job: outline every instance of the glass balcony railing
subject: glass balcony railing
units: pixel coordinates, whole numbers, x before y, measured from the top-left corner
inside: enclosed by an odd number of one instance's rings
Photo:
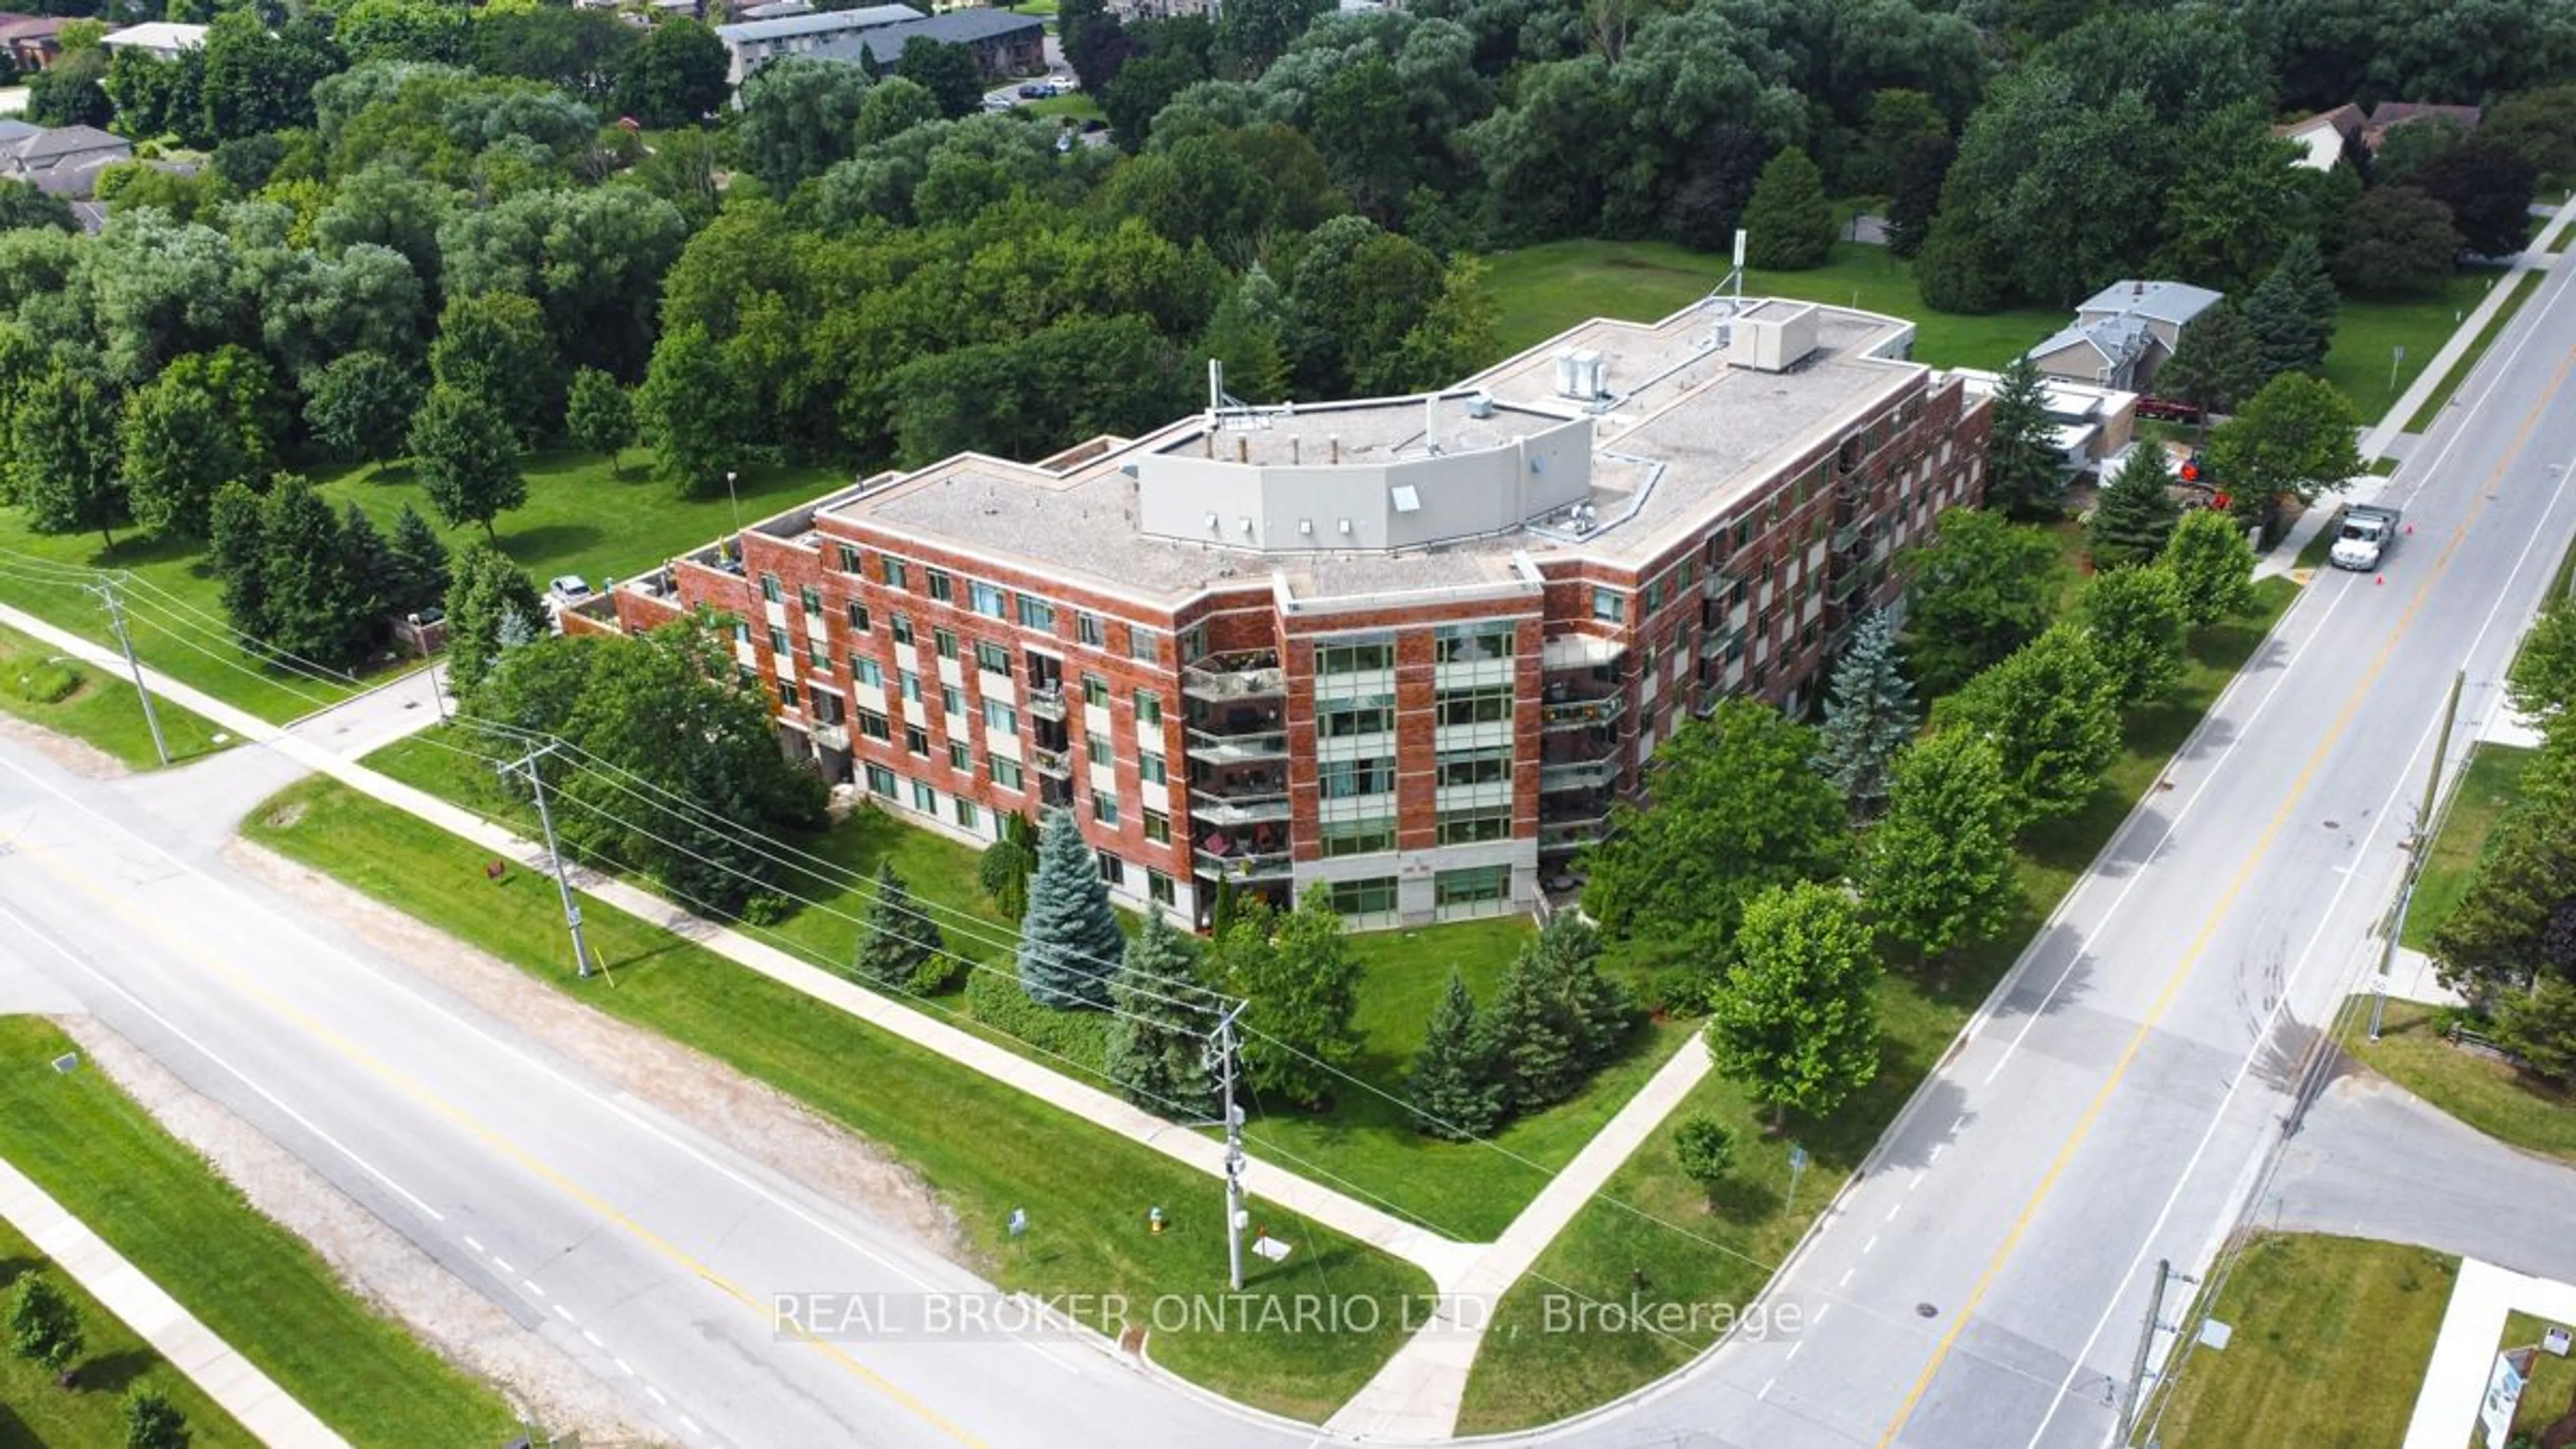
[[[1063,778],[1071,778],[1071,759],[1069,750],[1032,747],[1029,753],[1029,762],[1040,774]]]
[[[1293,870],[1292,856],[1286,851],[1252,852],[1231,844],[1225,852],[1211,851],[1203,846],[1193,851],[1197,871],[1204,875],[1254,881],[1289,878]]]
[[[1277,697],[1285,694],[1285,672],[1274,649],[1214,655],[1181,670],[1184,695],[1218,704],[1241,700]]]
[[[1593,760],[1576,760],[1560,762],[1542,762],[1540,773],[1540,788],[1542,792],[1555,792],[1573,789],[1598,789],[1612,784],[1620,773],[1621,763],[1615,755]]]
[[[1033,716],[1061,724],[1066,718],[1066,705],[1063,687],[1060,680],[1049,684],[1031,686],[1025,697],[1024,706]]]
[[[1542,705],[1543,728],[1550,730],[1571,729],[1610,724],[1624,714],[1625,702],[1623,694],[1609,694],[1595,697],[1570,696],[1548,699]]]
[[[845,722],[818,723],[809,725],[810,736],[819,747],[847,753],[851,746],[849,733]]]

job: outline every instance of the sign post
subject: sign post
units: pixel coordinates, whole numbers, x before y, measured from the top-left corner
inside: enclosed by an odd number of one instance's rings
[[[1811,1159],[1804,1147],[1792,1142],[1789,1153],[1790,1179],[1784,1211],[1793,1213],[1798,1184]]]

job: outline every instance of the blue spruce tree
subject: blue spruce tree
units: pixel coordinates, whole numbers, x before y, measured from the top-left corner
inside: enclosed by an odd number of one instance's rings
[[[1030,882],[1016,967],[1024,989],[1035,1003],[1053,1008],[1106,1008],[1111,1001],[1110,982],[1122,959],[1125,946],[1093,854],[1082,839],[1071,810],[1049,811],[1041,831],[1036,869]]]
[[[1911,685],[1901,670],[1893,618],[1882,611],[1865,620],[1831,678],[1814,766],[1843,795],[1857,816],[1873,816],[1888,796],[1890,763],[1897,751],[1912,739],[1920,720]]]

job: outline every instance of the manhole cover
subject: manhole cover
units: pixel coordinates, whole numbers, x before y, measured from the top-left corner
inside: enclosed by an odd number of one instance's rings
[[[1936,1305],[1929,1302],[1919,1302],[1915,1308],[1916,1313],[1921,1317],[1928,1319],[1937,1317],[1939,1311]]]
[[[2324,828],[2331,830],[2338,830],[2340,827],[2340,821],[2328,819],[2323,822]]]

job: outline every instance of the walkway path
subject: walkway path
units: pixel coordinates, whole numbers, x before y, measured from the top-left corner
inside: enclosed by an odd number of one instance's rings
[[[275,1449],[344,1446],[346,1442],[9,1163],[0,1160],[0,1214],[34,1244],[36,1248],[261,1441]]]
[[[1501,1238],[1474,1256],[1436,1313],[1326,1425],[1326,1430],[1368,1440],[1422,1441],[1451,1437],[1477,1350],[1503,1297],[1632,1153],[1708,1073],[1711,1063],[1702,1040],[1694,1035],[1515,1219]]]
[[[577,887],[597,900],[650,922],[793,989],[1214,1177],[1223,1174],[1223,1145],[1215,1139],[1178,1128],[1113,1096],[776,949],[694,915],[636,886],[576,866],[572,874]],[[357,764],[331,720],[340,709],[400,710],[388,691],[405,687],[401,682],[284,729],[146,667],[152,690],[293,761],[537,872],[552,868],[542,848],[469,811]],[[1478,1254],[1476,1245],[1460,1243],[1257,1158],[1247,1177],[1248,1190],[1291,1211],[1412,1263],[1430,1275],[1439,1291],[1451,1291]],[[0,621],[103,666],[122,666],[121,656],[15,608],[0,605]],[[351,739],[391,738],[374,725],[349,730]],[[416,727],[417,710],[402,716]]]
[[[2400,452],[2399,436],[2467,352],[2526,272],[2548,269],[2550,252],[2558,234],[2576,220],[2576,200],[2554,209],[2551,220],[2473,308],[2378,423],[2364,432],[2358,449],[2365,463]],[[2307,509],[2257,567],[2257,578],[2288,575],[2304,546],[2332,520],[2338,510],[2321,502]],[[2391,485],[2393,479],[2366,473],[2351,480],[2336,496],[2343,503],[2375,502]],[[2419,449],[2406,449],[2410,459]]]
[[[2457,1449],[2478,1432],[2479,1417],[2508,1314],[2516,1309],[2567,1325],[2576,1325],[2576,1284],[2525,1275],[2473,1258],[2464,1258],[2404,1441],[2404,1449]]]

